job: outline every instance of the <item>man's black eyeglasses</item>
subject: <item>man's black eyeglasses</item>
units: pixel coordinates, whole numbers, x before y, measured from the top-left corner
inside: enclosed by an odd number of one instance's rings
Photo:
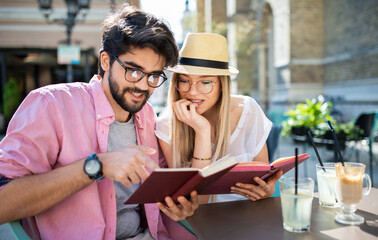
[[[167,79],[167,78],[164,73],[164,72],[158,74],[156,73],[146,73],[138,69],[134,68],[126,67],[117,57],[113,56],[117,61],[125,70],[125,80],[129,82],[135,83],[139,81],[146,75],[147,75],[147,85],[153,88],[156,88],[162,85]]]

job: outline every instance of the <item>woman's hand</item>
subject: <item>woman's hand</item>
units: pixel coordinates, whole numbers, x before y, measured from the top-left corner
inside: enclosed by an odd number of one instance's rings
[[[234,193],[242,195],[248,198],[253,201],[257,201],[257,200],[269,197],[275,192],[275,185],[279,178],[280,178],[284,172],[280,171],[276,173],[276,174],[269,178],[267,182],[266,182],[258,177],[257,176],[254,180],[258,185],[243,183],[237,183],[235,187],[231,187],[231,192]]]
[[[210,129],[210,124],[208,120],[204,117],[196,112],[197,104],[190,101],[186,99],[181,99],[173,103],[173,109],[175,114],[178,119],[193,128],[196,133],[200,133],[202,130],[206,129]]]
[[[212,158],[211,141],[211,125],[209,121],[205,117],[198,113],[196,109],[198,105],[186,99],[181,99],[173,103],[173,109],[174,113],[178,119],[180,121],[192,128],[195,132],[194,147],[192,155],[193,157],[202,158]],[[200,161],[192,160],[191,166],[195,168],[202,168],[208,166],[212,161]]]

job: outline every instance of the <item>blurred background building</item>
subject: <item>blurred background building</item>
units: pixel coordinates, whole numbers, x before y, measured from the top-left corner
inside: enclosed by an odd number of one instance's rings
[[[230,65],[237,67],[241,72],[233,81],[233,92],[253,96],[268,114],[275,111],[283,112],[308,98],[313,98],[320,94],[333,103],[340,120],[346,121],[354,118],[362,112],[378,109],[378,21],[378,0],[355,1],[351,0],[180,0],[186,6],[181,19],[183,40],[186,32],[214,32],[222,34],[227,37],[229,44]],[[1,0],[0,5],[0,96],[1,102],[0,111],[8,121],[22,99],[33,89],[52,83],[76,81],[88,81],[97,71],[97,58],[100,47],[100,32],[102,19],[118,4],[125,2],[118,0],[88,0],[88,10],[78,12],[68,45],[80,47],[80,60],[74,64],[59,64],[57,51],[61,45],[67,45],[67,24],[58,20],[67,18],[67,2],[81,3],[87,0],[53,0],[51,5],[52,11],[48,18],[56,23],[48,24],[40,7],[40,3],[49,0]],[[164,105],[167,83],[161,92],[154,94],[151,100],[160,108]],[[131,0],[130,4],[141,7],[140,0]],[[169,1],[161,0],[160,4],[169,8]],[[194,11],[188,8],[189,3],[196,6]],[[179,47],[183,42],[178,42]]]
[[[48,84],[55,83],[78,81],[89,81],[93,74],[97,73],[97,58],[101,43],[101,23],[109,12],[118,4],[125,1],[79,0],[1,0],[0,5],[0,77],[1,81],[0,88],[0,117],[0,123],[8,122],[21,101],[31,90]],[[58,64],[58,48],[68,46],[76,47],[79,51],[79,59],[71,64]],[[51,9],[40,9],[43,4],[51,5]],[[129,1],[130,3],[139,7],[139,1]],[[4,124],[0,124],[0,132],[4,131]],[[48,13],[48,20],[43,16]],[[72,31],[68,34],[69,26]],[[69,52],[61,55],[69,54]]]
[[[320,94],[324,95],[326,99],[332,101],[339,114],[338,119],[345,121],[355,118],[363,111],[377,110],[378,102],[378,41],[378,1],[374,0],[355,1],[350,0],[197,0],[198,26],[198,31],[216,31],[228,37],[230,48],[231,63],[239,68],[240,74],[236,80],[237,86],[237,92],[250,95],[257,99],[267,112],[278,110],[285,110],[308,98],[313,98]]]

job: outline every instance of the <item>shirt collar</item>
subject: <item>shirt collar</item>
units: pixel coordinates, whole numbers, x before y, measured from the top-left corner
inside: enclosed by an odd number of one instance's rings
[[[133,113],[134,122],[137,127],[141,129],[143,129],[143,126],[141,118],[141,111],[138,112],[134,114]]]
[[[102,77],[98,75],[94,75],[90,81],[89,84],[92,91],[96,114],[96,118],[99,120],[103,119],[110,118],[113,122],[115,118],[115,115],[113,110],[107,98],[100,82],[101,78]]]

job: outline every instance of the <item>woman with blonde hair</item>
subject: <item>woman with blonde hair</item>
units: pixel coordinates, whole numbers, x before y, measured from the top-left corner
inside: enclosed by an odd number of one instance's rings
[[[272,124],[267,118],[260,107],[252,97],[231,95],[231,82],[230,75],[238,75],[238,70],[228,66],[228,55],[227,40],[221,35],[210,33],[192,33],[187,35],[180,53],[179,64],[169,69],[173,74],[170,85],[167,108],[159,117],[155,131],[169,167],[189,167],[202,168],[230,153],[239,162],[247,162],[252,161],[257,164],[269,164],[266,143]],[[248,198],[254,201],[270,196],[274,193],[274,185],[283,173],[279,172],[266,182],[260,179],[255,179],[258,184],[240,183],[230,189],[235,194],[217,195],[212,201],[230,201]],[[208,202],[208,196],[201,196],[200,202]]]

